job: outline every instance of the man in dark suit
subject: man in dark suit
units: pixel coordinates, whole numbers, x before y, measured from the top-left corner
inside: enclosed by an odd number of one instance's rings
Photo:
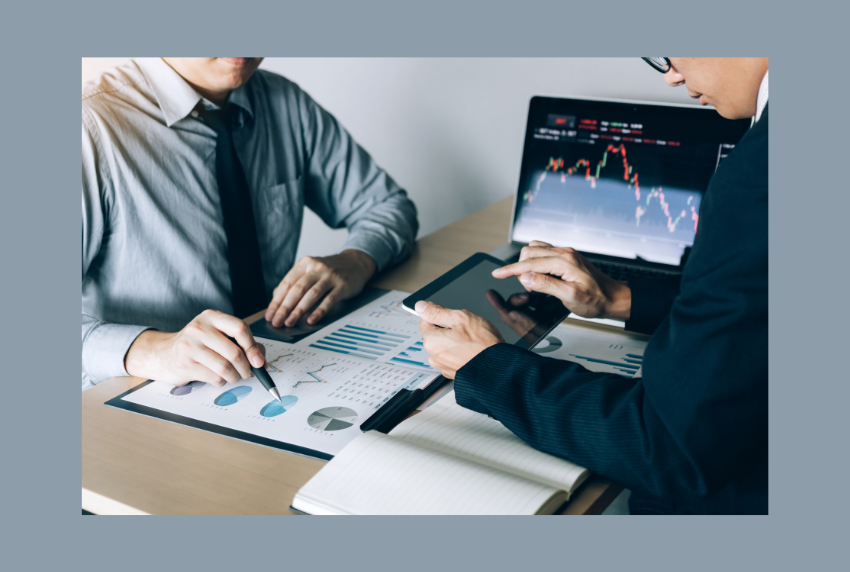
[[[699,231],[681,278],[647,278],[618,282],[604,275],[576,251],[535,242],[524,249],[520,261],[493,272],[498,277],[518,276],[528,290],[555,294],[572,312],[585,317],[606,317],[625,320],[627,329],[653,334],[644,354],[642,378],[634,379],[590,371],[577,364],[551,359],[505,344],[492,324],[476,315],[420,301],[416,308],[423,320],[420,326],[432,364],[455,382],[457,401],[463,406],[494,417],[535,448],[577,462],[632,489],[629,505],[632,513],[695,514],[766,514],[768,509],[768,159],[767,58],[649,58],[670,85],[687,85],[690,95],[730,119],[754,116],[754,125],[716,171],[701,206]]]

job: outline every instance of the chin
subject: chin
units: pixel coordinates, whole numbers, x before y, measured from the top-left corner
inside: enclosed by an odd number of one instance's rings
[[[755,110],[753,113],[749,113],[726,109],[727,108],[715,106],[716,111],[717,110],[718,114],[727,119],[733,120],[749,118],[755,116]]]

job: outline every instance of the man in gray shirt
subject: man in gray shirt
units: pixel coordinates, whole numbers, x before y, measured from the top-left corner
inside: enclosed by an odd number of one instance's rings
[[[266,317],[274,326],[291,326],[303,318],[314,324],[336,303],[359,293],[372,274],[405,258],[410,253],[418,227],[415,207],[400,188],[330,115],[297,86],[279,75],[257,69],[262,58],[143,58],[109,71],[83,87],[82,103],[82,389],[119,375],[135,375],[181,385],[195,379],[220,385],[252,376],[249,361],[256,367],[263,365],[263,350],[241,318],[268,306]],[[350,235],[341,254],[322,258],[306,257],[293,265],[305,204],[333,228],[347,227]],[[247,287],[254,298],[236,295]]]

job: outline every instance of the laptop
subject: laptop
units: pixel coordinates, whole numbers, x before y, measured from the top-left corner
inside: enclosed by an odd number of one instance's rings
[[[508,243],[489,253],[507,262],[518,261],[521,249],[533,239],[577,249],[604,273],[620,281],[635,276],[679,275],[699,230],[700,206],[713,173],[751,125],[751,119],[725,120],[712,108],[624,101],[556,98],[535,96],[530,103],[518,189],[516,193]]]

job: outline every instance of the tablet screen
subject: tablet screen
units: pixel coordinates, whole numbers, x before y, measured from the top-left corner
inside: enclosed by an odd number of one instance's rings
[[[413,308],[416,301],[423,299],[451,309],[466,309],[485,318],[495,325],[507,343],[527,348],[531,347],[570,313],[557,298],[543,294],[527,292],[516,277],[501,279],[494,278],[491,273],[497,268],[504,266],[504,262],[484,254],[477,254],[404,301],[406,307]]]

